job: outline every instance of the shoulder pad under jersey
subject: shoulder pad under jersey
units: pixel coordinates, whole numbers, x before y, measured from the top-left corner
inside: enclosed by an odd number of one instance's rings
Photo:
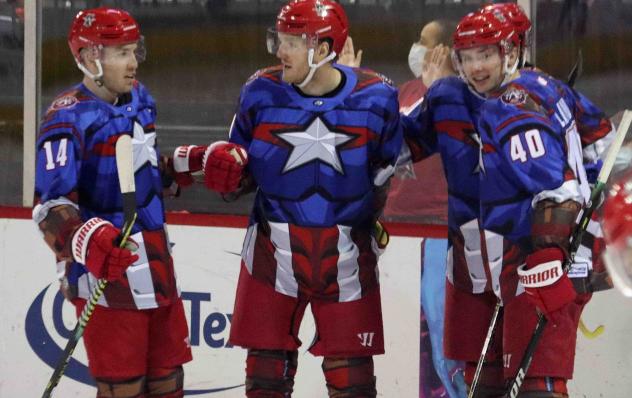
[[[427,98],[436,100],[439,99],[443,99],[453,101],[459,98],[476,97],[476,95],[471,91],[466,83],[460,78],[456,76],[450,76],[438,80],[430,86],[426,95]]]
[[[370,69],[361,68],[350,68],[355,74],[357,78],[356,86],[354,88],[354,92],[376,84],[384,84],[394,88],[394,84],[391,79],[380,73],[374,71]],[[336,65],[336,67],[341,67],[341,65]],[[344,67],[340,68],[344,70]]]
[[[496,92],[492,93],[489,97],[497,97],[504,103],[530,112],[534,112],[543,115],[547,114],[546,108],[543,102],[546,101],[545,97],[547,97],[546,91],[555,90],[557,86],[553,87],[554,81],[548,76],[540,72],[530,70],[522,72],[519,78],[510,82],[501,88]]]
[[[137,80],[134,84],[134,91],[138,97],[138,101],[141,106],[148,106],[155,107],[155,101],[153,97],[148,90],[141,82]]]
[[[487,134],[489,138],[500,142],[506,137],[522,131],[526,131],[532,129],[544,130],[554,132],[555,128],[546,114],[514,104],[508,103],[500,97],[487,99],[483,104],[480,113],[480,120],[479,125],[483,133]]]
[[[471,114],[477,113],[479,107],[484,102],[483,98],[473,92],[465,82],[460,78],[456,76],[451,76],[441,79],[432,84],[426,95],[422,104],[422,108],[433,107],[444,105],[454,105],[466,107]]]
[[[282,79],[282,65],[279,65],[258,70],[253,74],[241,88],[239,102],[241,109],[246,109],[263,101],[276,101],[286,96],[280,93],[286,92],[289,85],[285,84]]]
[[[93,100],[93,98],[84,94],[76,85],[75,87],[61,93],[56,97],[46,111],[44,117],[45,120],[52,117],[55,114],[59,112],[63,113],[75,111],[81,102],[89,102]]]
[[[270,67],[259,69],[248,78],[245,84],[247,85],[259,79],[266,79],[278,83],[282,82],[282,78],[283,66],[281,65],[276,65]]]
[[[84,141],[81,135],[81,125],[85,114],[94,113],[95,109],[93,105],[96,101],[93,97],[87,95],[80,90],[78,85],[68,90],[63,92],[56,97],[46,111],[42,119],[38,133],[38,141],[45,140],[55,135],[71,133],[80,142]]]

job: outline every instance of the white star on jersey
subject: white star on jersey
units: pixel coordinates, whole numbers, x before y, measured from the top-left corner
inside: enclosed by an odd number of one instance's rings
[[[283,172],[292,170],[314,160],[318,160],[329,165],[343,175],[343,168],[336,148],[341,145],[353,139],[353,135],[335,132],[330,131],[320,118],[316,117],[305,131],[278,133],[279,138],[292,145],[290,155],[284,167]]]
[[[134,172],[137,172],[145,163],[150,162],[151,165],[157,167],[157,156],[154,146],[155,148],[156,132],[145,134],[144,130],[140,124],[134,121],[134,132],[132,141],[133,147]]]

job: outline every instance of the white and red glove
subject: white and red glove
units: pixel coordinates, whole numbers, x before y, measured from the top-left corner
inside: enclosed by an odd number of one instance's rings
[[[90,272],[98,278],[104,278],[111,282],[122,278],[128,266],[134,263],[139,257],[129,249],[139,247],[133,240],[128,239],[126,243],[126,248],[119,248],[116,243],[120,230],[112,225],[111,223],[100,218],[95,217],[82,224],[74,234],[71,245],[73,257],[76,261],[85,265]]]
[[[238,189],[244,175],[244,170],[248,162],[247,152],[244,148],[237,144],[219,141],[211,144],[206,150],[203,161],[204,175],[204,179],[206,187],[221,193],[232,193]]]
[[[567,274],[563,272],[562,266],[564,259],[564,255],[561,249],[552,247],[539,250],[526,257],[526,263],[518,268],[518,273],[520,282],[524,287],[528,296],[529,301],[534,305],[548,318],[555,312],[575,300],[577,294]]]
[[[186,187],[191,185],[195,182],[192,173],[202,172],[203,166],[203,158],[207,147],[203,146],[187,145],[189,146],[179,146],[174,151],[172,162],[174,173],[173,177],[176,183],[181,187]]]

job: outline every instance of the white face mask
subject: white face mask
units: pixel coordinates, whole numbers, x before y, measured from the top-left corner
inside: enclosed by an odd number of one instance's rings
[[[416,78],[419,78],[422,74],[422,65],[425,55],[427,51],[427,47],[417,43],[413,43],[408,56],[408,60],[409,68]]]

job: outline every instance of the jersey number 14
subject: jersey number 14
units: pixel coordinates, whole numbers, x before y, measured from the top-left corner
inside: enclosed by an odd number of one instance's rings
[[[46,159],[46,170],[53,170],[56,166],[55,161],[60,167],[65,166],[67,159],[67,138],[62,138],[59,142],[57,149],[57,154],[55,158],[53,158],[53,146],[51,141],[47,141],[42,145],[45,151]]]

